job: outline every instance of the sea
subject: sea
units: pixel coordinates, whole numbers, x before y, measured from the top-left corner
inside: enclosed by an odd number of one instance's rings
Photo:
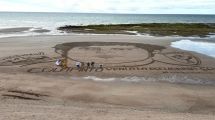
[[[196,15],[170,14],[172,15],[166,14],[114,14],[110,14],[88,13],[51,13],[31,12],[0,12],[0,29],[6,28],[27,27],[31,27],[32,29],[28,31],[25,31],[23,34],[27,35],[28,33],[32,34],[33,29],[46,29],[51,31],[46,33],[47,34],[53,34],[51,35],[61,34],[63,34],[56,30],[57,27],[68,25],[82,25],[103,24],[122,24],[143,23],[215,23],[215,15]],[[1,32],[0,33],[0,37],[3,37],[5,33]],[[6,36],[11,36],[9,35],[5,35]],[[40,33],[43,34],[45,33]]]

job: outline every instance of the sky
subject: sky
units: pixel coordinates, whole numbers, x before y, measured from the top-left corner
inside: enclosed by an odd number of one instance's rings
[[[215,14],[215,0],[0,0],[0,11],[8,11],[29,12],[63,12],[94,13],[120,13],[141,14]]]

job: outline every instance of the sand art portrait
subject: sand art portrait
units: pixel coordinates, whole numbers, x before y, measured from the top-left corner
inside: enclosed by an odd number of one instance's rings
[[[169,72],[172,73],[184,73],[189,71],[189,73],[197,73],[195,74],[204,73],[213,74],[215,68],[206,66],[202,66],[200,58],[197,57],[187,52],[163,52],[163,50],[167,48],[161,46],[139,43],[112,42],[75,42],[71,43],[65,43],[54,46],[54,52],[60,56],[58,57],[51,57],[43,52],[36,53],[32,53],[20,55],[16,55],[7,57],[1,59],[0,66],[14,66],[25,67],[27,66],[31,68],[26,71],[32,73],[40,73],[45,72],[49,73],[54,72],[58,73],[61,72],[67,72],[67,73],[75,71],[84,72],[93,72],[116,71],[124,72],[127,71],[157,71],[165,73]],[[66,63],[66,67],[58,67],[54,64],[57,59],[64,59]],[[96,63],[94,67],[87,66],[87,63],[92,62]],[[78,68],[74,65],[78,62],[84,64]],[[43,65],[39,68],[31,67],[32,65]],[[168,65],[166,66],[157,66],[156,64]],[[46,65],[49,64],[49,66]]]

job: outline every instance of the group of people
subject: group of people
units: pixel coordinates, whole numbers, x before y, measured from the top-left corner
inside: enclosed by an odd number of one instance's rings
[[[89,67],[87,68],[93,67],[91,68],[95,67],[95,62],[90,62],[92,63],[88,62],[86,63],[82,62],[78,62],[78,60],[76,63],[76,67],[78,68],[85,67]]]
[[[85,67],[90,68],[94,68],[95,66],[95,62],[87,62],[87,63],[76,61],[75,65],[76,65],[77,68]],[[66,59],[56,59],[58,60],[54,63],[58,66],[60,66],[64,68],[67,68],[67,63]],[[103,67],[104,66],[100,64],[99,67]]]

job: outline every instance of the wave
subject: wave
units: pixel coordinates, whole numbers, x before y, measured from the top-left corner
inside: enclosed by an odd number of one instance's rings
[[[81,78],[82,79],[86,80],[90,80],[98,82],[129,82],[135,83],[142,82],[165,82],[170,83],[187,84],[193,84],[198,85],[196,84],[207,85],[215,85],[215,81],[213,80],[208,80],[197,78],[192,78],[187,76],[181,75],[164,75],[166,74],[155,77],[139,77],[135,76],[125,77],[118,78],[114,77],[108,78],[102,78],[95,76],[89,76]]]
[[[33,36],[48,35],[66,35],[66,33],[61,31],[48,29],[43,28],[31,27],[16,27],[14,28],[0,28],[0,38],[12,37],[27,36]]]

